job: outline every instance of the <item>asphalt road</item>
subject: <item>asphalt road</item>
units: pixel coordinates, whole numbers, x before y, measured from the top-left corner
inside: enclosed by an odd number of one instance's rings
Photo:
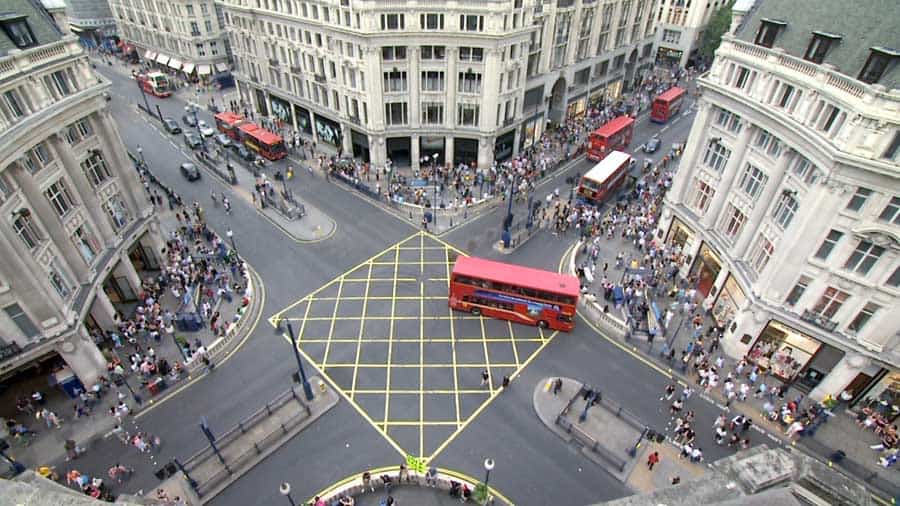
[[[506,390],[436,457],[435,464],[480,477],[482,460],[490,455],[497,463],[490,482],[518,504],[553,504],[562,499],[571,504],[586,504],[629,494],[625,486],[563,442],[543,426],[532,411],[531,391],[541,377],[560,375],[574,377],[601,388],[608,396],[623,403],[651,426],[664,426],[669,410],[658,399],[669,379],[597,334],[581,320],[573,333],[558,335]],[[150,168],[188,202],[199,201],[207,208],[208,221],[220,233],[232,228],[239,251],[264,280],[266,295],[264,318],[309,293],[341,273],[415,231],[409,225],[381,211],[373,204],[321,179],[305,180],[299,173],[295,187],[300,199],[314,204],[339,224],[333,237],[317,243],[298,243],[276,228],[229,188],[235,212],[230,216],[209,207],[209,190],[221,191],[225,187],[207,173],[200,183],[187,183],[175,169],[186,158],[182,140],[165,135],[134,106],[142,99],[134,81],[100,68],[114,82],[112,112],[119,125],[122,138],[132,151],[140,144]],[[162,461],[172,457],[186,458],[204,445],[198,425],[201,416],[207,416],[214,430],[220,433],[288,387],[295,366],[286,344],[263,320],[242,349],[209,376],[143,415],[137,423],[164,438]],[[338,480],[367,468],[400,463],[401,456],[343,400],[336,408],[212,501],[217,505],[273,504],[283,500],[277,492],[279,482],[290,481],[297,498],[308,497]],[[512,255],[502,256],[494,251],[505,209],[500,207],[445,235],[443,239],[472,254],[553,270],[575,238],[540,232]],[[125,488],[150,490],[155,483],[149,459],[108,440],[83,457],[78,468],[99,473],[117,459],[139,465],[139,473]],[[652,158],[662,157],[672,143],[685,141],[692,118],[691,111],[661,132],[662,148]],[[559,188],[562,195],[569,190],[564,178],[586,172],[592,163],[575,161],[566,172],[540,185],[538,197]],[[180,119],[184,104],[177,97],[161,100],[148,97],[152,109],[159,104],[164,114]],[[688,404],[697,414],[701,429],[717,415],[715,407],[697,399]],[[632,146],[638,146],[663,127],[648,123],[645,117],[638,121]],[[712,444],[711,438],[706,458],[714,459],[728,453]],[[201,111],[200,116],[212,125],[212,116]],[[638,161],[648,157],[638,152]]]

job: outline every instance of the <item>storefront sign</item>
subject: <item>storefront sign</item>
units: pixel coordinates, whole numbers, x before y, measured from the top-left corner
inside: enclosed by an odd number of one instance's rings
[[[273,115],[279,120],[285,124],[292,125],[291,107],[290,103],[273,95],[269,94],[270,102]]]
[[[341,146],[342,140],[342,135],[340,125],[333,121],[316,114],[314,117],[316,133],[320,141],[329,143],[335,146]]]

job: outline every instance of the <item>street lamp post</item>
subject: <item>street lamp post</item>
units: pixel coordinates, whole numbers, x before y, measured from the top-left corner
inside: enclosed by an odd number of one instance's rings
[[[233,231],[229,228],[226,232],[226,235],[230,241],[233,250],[237,253],[236,243],[235,243]]]
[[[483,465],[486,473],[484,482],[485,490],[485,502],[486,504],[489,497],[489,490],[488,486],[490,474],[494,468],[495,464],[494,460],[490,458],[485,458]]]
[[[279,487],[279,493],[287,498],[291,506],[297,506],[293,499],[291,495],[291,485],[287,482],[283,482]]]
[[[297,345],[293,328],[291,322],[287,322],[287,326],[291,347],[298,365],[299,375],[304,391],[306,397],[308,401],[312,401],[314,396],[310,385],[304,370],[302,362]]]
[[[145,158],[143,153],[143,149],[139,144],[137,148],[137,149],[142,167],[146,167],[146,163]]]
[[[149,105],[146,94],[146,92],[143,86],[141,81],[138,79],[136,79],[136,82],[142,95],[145,106],[145,110],[148,114],[152,114],[150,110]]]
[[[503,230],[501,238],[504,248],[509,248],[511,240],[511,226],[513,219],[513,210],[512,212],[514,192],[516,183],[516,179],[514,175],[510,183],[508,199],[508,205],[507,214],[503,222]]]

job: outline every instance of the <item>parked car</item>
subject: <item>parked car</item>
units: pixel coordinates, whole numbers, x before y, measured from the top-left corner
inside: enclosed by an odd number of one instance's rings
[[[169,117],[165,117],[163,120],[163,125],[166,131],[171,134],[178,134],[182,132],[181,128],[175,120]]]
[[[257,155],[251,150],[250,150],[243,145],[238,143],[232,143],[232,147],[235,154],[240,158],[246,161],[251,162],[256,161]]]
[[[214,136],[217,143],[221,146],[227,148],[232,144],[231,139],[227,135],[223,133],[219,133]]]
[[[196,121],[193,115],[191,114],[185,114],[182,116],[182,120],[185,125],[191,127],[196,127]]]
[[[211,127],[204,121],[200,120],[198,124],[200,132],[203,137],[208,138],[214,136],[217,131]]]
[[[661,142],[659,136],[654,136],[644,144],[644,149],[643,149],[645,153],[651,153],[655,152],[659,149]]]
[[[190,149],[194,150],[199,149],[202,145],[202,141],[200,137],[194,132],[184,132],[184,142]]]
[[[195,181],[200,179],[201,175],[199,169],[192,163],[187,162],[181,164],[180,169],[181,174],[189,181]]]

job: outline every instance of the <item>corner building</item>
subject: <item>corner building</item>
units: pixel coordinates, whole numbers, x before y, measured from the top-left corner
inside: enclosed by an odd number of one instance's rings
[[[118,317],[114,303],[135,300],[142,286],[138,271],[159,268],[163,243],[159,234],[157,219],[110,115],[104,93],[111,84],[94,73],[77,37],[62,34],[35,0],[14,0],[6,4],[14,9],[13,25],[0,34],[0,245],[0,382],[9,383],[11,378],[35,367],[45,373],[64,365],[63,376],[74,374],[87,387],[106,371],[106,361],[94,340],[102,330],[112,330]]]
[[[688,259],[680,274],[691,277],[717,321],[726,328],[722,348],[733,358],[745,357],[817,399],[851,389],[857,406],[864,398],[883,398],[893,405],[900,404],[900,320],[896,318],[900,281],[900,70],[895,44],[900,19],[883,17],[881,1],[863,0],[853,5],[853,18],[847,17],[847,4],[833,0],[753,0],[736,2],[731,34],[725,36],[709,72],[697,80],[702,93],[698,114],[660,220],[657,238],[680,248]]]
[[[476,163],[482,166],[507,158],[539,139],[546,123],[584,115],[590,105],[619,98],[650,65],[653,39],[652,0],[503,0],[440,2],[412,1],[400,3],[369,0],[223,0],[222,4],[229,33],[239,91],[249,113],[276,119],[289,130],[382,167],[389,158],[395,166],[418,166],[421,158],[430,157],[441,163]]]

